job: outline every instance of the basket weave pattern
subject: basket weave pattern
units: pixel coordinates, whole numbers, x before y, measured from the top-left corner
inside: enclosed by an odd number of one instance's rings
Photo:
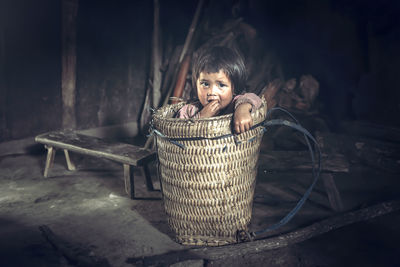
[[[180,103],[159,109],[153,116],[153,124],[155,129],[162,133],[165,137],[157,137],[157,149],[160,166],[160,175],[162,186],[165,210],[167,214],[169,226],[175,232],[177,242],[188,245],[199,245],[218,246],[237,242],[237,232],[242,230],[246,231],[251,218],[255,182],[260,143],[263,135],[263,127],[258,127],[237,136],[237,140],[232,136],[219,138],[216,137],[232,134],[231,128],[232,114],[205,119],[185,120],[173,118],[174,115],[184,103]],[[266,112],[266,104],[264,100],[263,106],[252,114],[254,125],[264,120]],[[189,138],[177,141],[185,147],[183,148],[170,142],[169,138]],[[217,138],[218,139],[202,139],[200,138]]]

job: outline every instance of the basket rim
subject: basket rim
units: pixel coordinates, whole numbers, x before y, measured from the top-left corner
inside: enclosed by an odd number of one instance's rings
[[[156,130],[161,134],[160,136],[171,138],[214,138],[219,136],[230,135],[234,134],[232,126],[233,113],[226,114],[207,118],[191,118],[187,119],[181,118],[175,118],[174,116],[178,110],[186,104],[186,102],[180,102],[180,103],[168,105],[159,109],[154,112],[151,124],[152,129]],[[263,97],[261,97],[262,103],[259,108],[251,113],[254,125],[256,125],[265,120],[267,113],[267,103]],[[236,135],[239,136],[245,133]]]
[[[153,116],[154,118],[176,123],[176,122],[180,123],[187,123],[188,119],[190,121],[195,121],[199,122],[204,121],[206,122],[211,121],[226,120],[227,118],[231,119],[233,117],[233,113],[232,113],[221,115],[205,118],[191,118],[187,119],[181,118],[176,118],[172,117],[168,118],[165,117],[165,113],[171,111],[172,109],[175,113],[176,112],[181,108],[188,103],[187,101],[183,101],[175,104],[170,104],[160,108],[156,110]],[[258,110],[260,110],[264,107],[267,107],[267,103],[264,97],[262,95],[261,100],[262,100],[262,104]],[[252,112],[252,116],[257,113],[256,112]]]

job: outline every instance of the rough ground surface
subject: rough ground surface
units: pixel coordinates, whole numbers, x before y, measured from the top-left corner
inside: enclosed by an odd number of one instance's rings
[[[162,204],[160,192],[147,192],[140,172],[136,172],[136,192],[141,199],[131,200],[126,197],[123,182],[122,165],[106,160],[78,155],[71,155],[79,171],[71,172],[66,170],[63,154],[59,152],[49,178],[45,179],[42,175],[45,158],[44,150],[39,146],[34,146],[24,153],[4,155],[0,157],[0,266],[68,266],[77,264],[66,259],[59,250],[54,249],[39,230],[39,226],[46,225],[77,254],[92,258],[106,265],[119,266],[146,265],[146,260],[140,263],[139,258],[163,255],[173,251],[182,251],[181,256],[185,254],[186,247],[181,246],[173,241],[173,235],[168,228]],[[233,258],[212,261],[188,260],[174,266],[346,266],[398,266],[400,262],[400,250],[398,245],[400,240],[400,213],[397,212],[368,221],[345,227],[289,247]],[[251,230],[258,230],[277,221],[292,208],[311,182],[310,173],[270,173],[260,165],[257,183]],[[396,174],[386,173],[359,163],[353,164],[349,173],[334,176],[343,198],[345,210],[350,210],[398,197],[400,185]],[[310,199],[296,217],[286,226],[270,234],[274,235],[304,226],[336,214],[330,208],[324,189],[323,183],[319,182]],[[159,188],[154,169],[152,168],[155,188]]]

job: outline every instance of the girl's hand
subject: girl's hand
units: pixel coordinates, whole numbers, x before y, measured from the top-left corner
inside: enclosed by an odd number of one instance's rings
[[[208,104],[204,106],[202,110],[200,112],[200,118],[208,118],[214,116],[218,114],[220,110],[220,105],[218,100],[215,100],[208,103]]]
[[[243,133],[251,128],[253,124],[253,119],[252,121],[251,113],[252,105],[248,103],[244,103],[237,106],[237,107],[234,113],[234,129],[236,133]]]

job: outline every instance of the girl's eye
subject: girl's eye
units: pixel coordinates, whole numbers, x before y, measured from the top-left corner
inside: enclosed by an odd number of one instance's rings
[[[223,83],[220,83],[218,84],[220,88],[221,87],[222,88],[227,86],[227,85]]]
[[[201,81],[200,84],[200,85],[204,87],[208,87],[209,85],[209,83],[205,81]]]

